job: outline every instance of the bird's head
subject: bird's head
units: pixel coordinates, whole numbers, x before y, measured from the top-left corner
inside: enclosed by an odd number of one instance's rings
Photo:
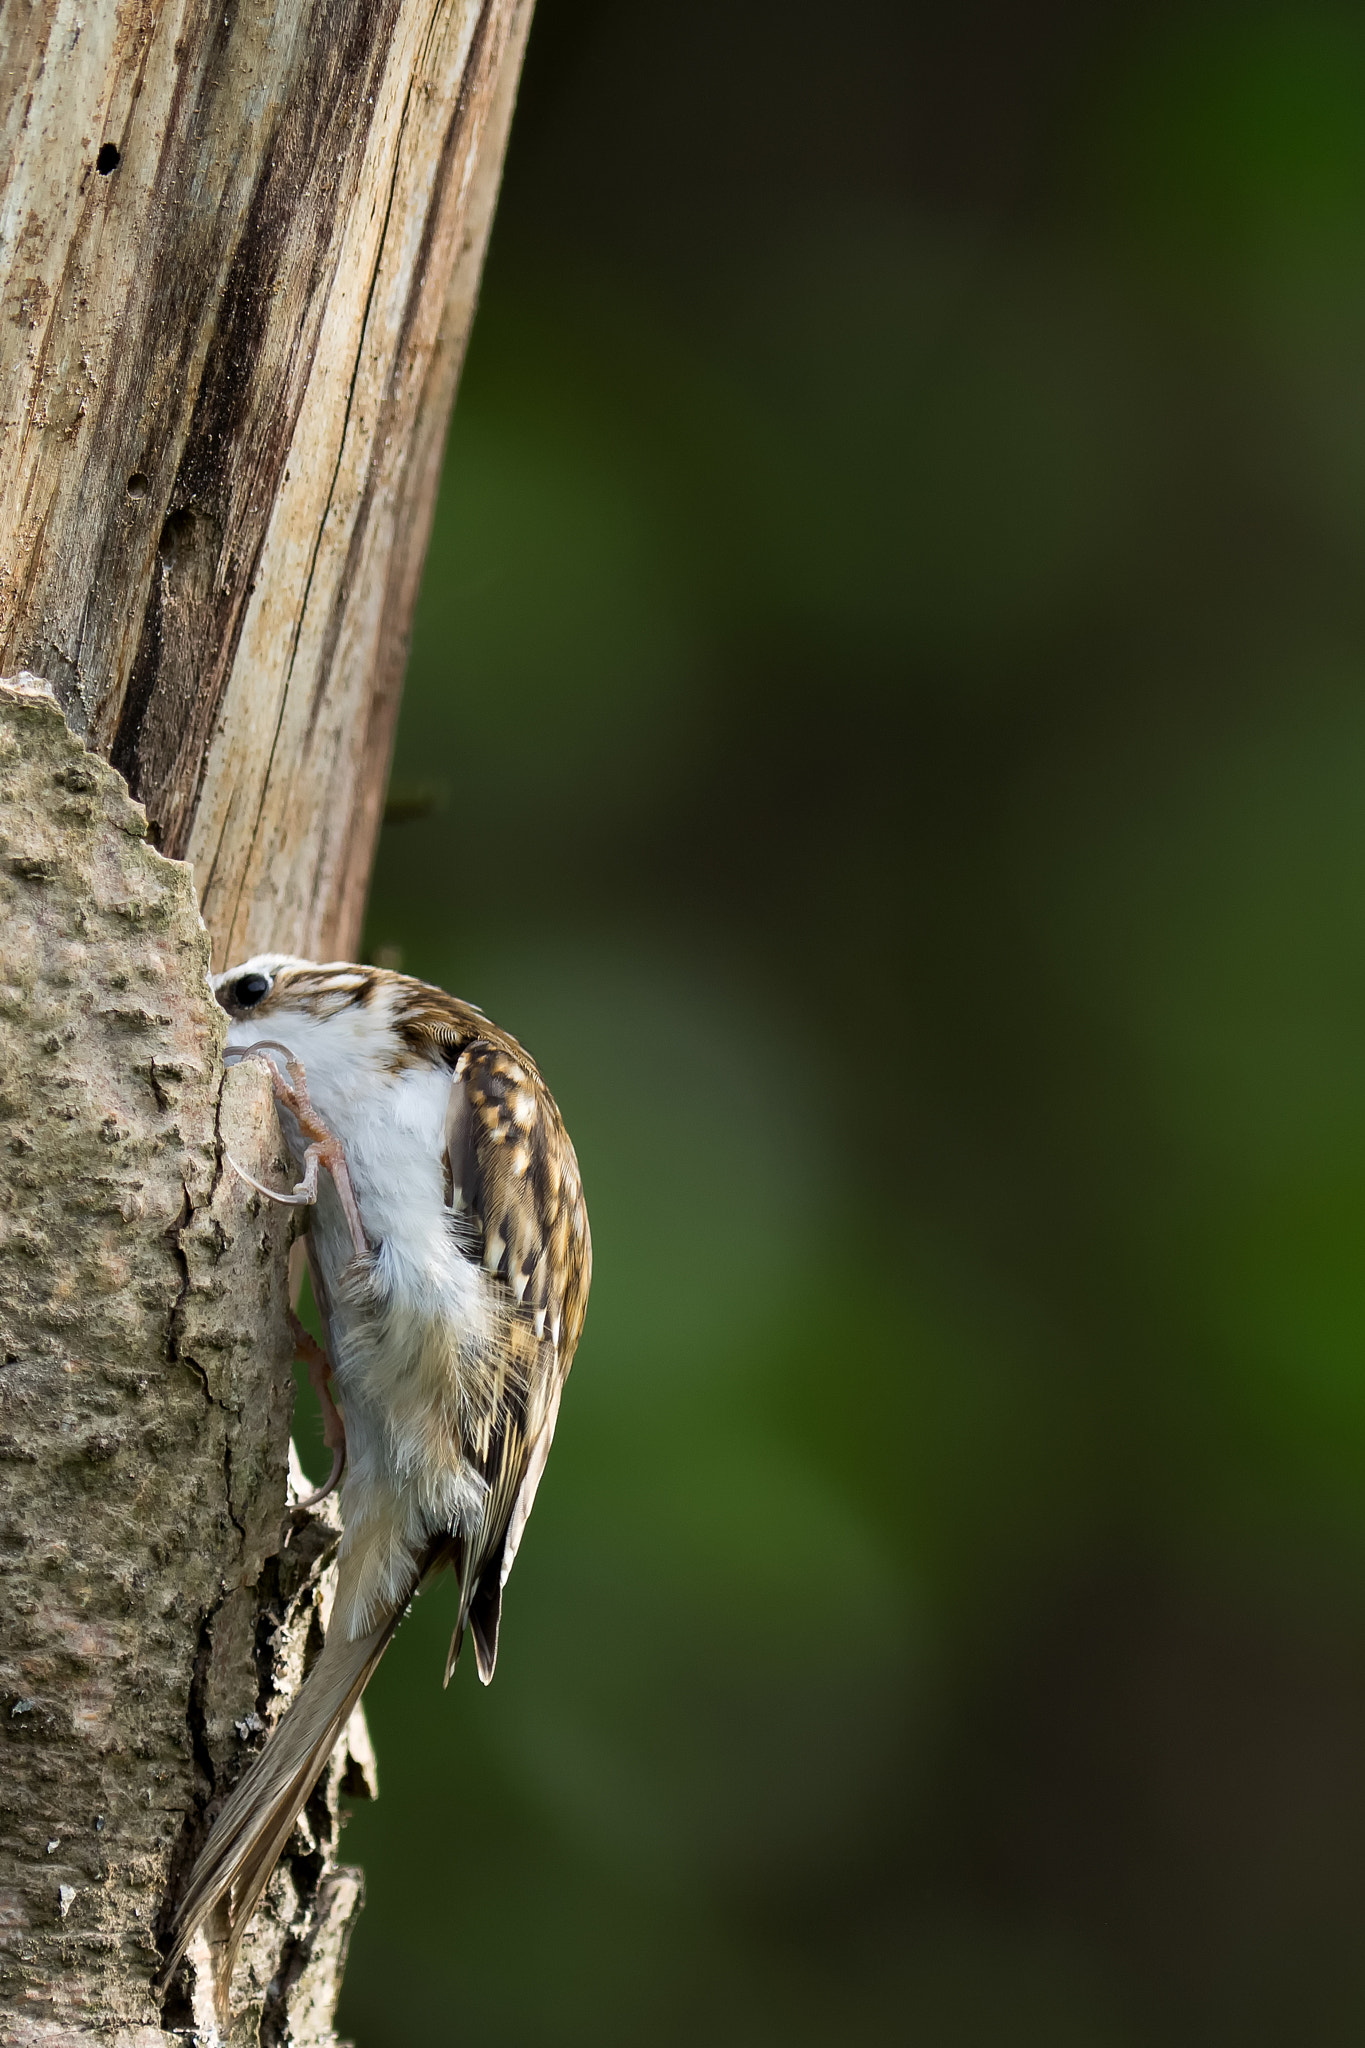
[[[312,963],[290,956],[275,954],[260,954],[209,979],[219,1005],[236,1022],[250,1018],[254,1023],[288,1006],[290,981],[301,970],[316,972]]]

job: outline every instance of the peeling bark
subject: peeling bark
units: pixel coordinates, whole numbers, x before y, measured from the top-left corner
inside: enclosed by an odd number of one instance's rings
[[[289,1214],[255,1194],[224,1164],[227,1151],[273,1186],[290,1173],[266,1076],[253,1065],[222,1071],[223,1019],[207,987],[208,947],[188,867],[157,854],[119,776],[80,744],[46,687],[26,677],[0,685],[0,1741],[0,2039],[36,2048],[96,2039],[146,2047],[171,2028],[209,2030],[207,1950],[194,1951],[167,1994],[155,1982],[168,1897],[205,1836],[208,1817],[296,1689],[323,1636],[338,1523],[332,1507],[292,1514],[286,1504],[292,1349],[286,1320]],[[358,1720],[300,1820],[246,1949],[233,2044],[327,2043],[347,1934],[361,1899],[359,1874],[335,1868],[339,1789],[374,1790],[367,1740]]]

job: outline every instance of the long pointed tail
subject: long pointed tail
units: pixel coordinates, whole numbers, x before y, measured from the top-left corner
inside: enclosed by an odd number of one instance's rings
[[[215,2003],[221,2024],[228,2021],[230,1983],[242,1939],[296,1820],[392,1636],[403,1611],[401,1607],[371,1634],[346,1642],[335,1624],[301,1691],[263,1751],[227,1800],[195,1865],[172,1927],[172,1946],[163,1971],[168,1977],[200,1924],[220,1905],[226,1904],[228,1933],[213,1955]]]

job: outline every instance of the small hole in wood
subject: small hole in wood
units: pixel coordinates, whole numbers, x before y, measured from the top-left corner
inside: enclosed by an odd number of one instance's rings
[[[145,473],[138,471],[130,475],[127,482],[127,492],[130,498],[143,499],[148,496],[150,488],[149,479]]]
[[[99,148],[96,161],[96,168],[100,175],[107,176],[119,165],[121,159],[119,149],[111,142],[107,142]]]

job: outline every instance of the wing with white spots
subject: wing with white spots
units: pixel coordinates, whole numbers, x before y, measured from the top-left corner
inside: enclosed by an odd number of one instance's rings
[[[465,1248],[504,1291],[508,1310],[506,1357],[489,1404],[466,1428],[466,1452],[489,1486],[482,1526],[461,1564],[462,1601],[452,1660],[466,1616],[474,1635],[481,1677],[492,1676],[501,1592],[532,1503],[552,1437],[561,1389],[583,1326],[591,1267],[591,1245],[576,1159],[554,1102],[529,1058],[512,1042],[489,1034],[466,1041],[456,1059],[445,1135],[449,1202]]]

